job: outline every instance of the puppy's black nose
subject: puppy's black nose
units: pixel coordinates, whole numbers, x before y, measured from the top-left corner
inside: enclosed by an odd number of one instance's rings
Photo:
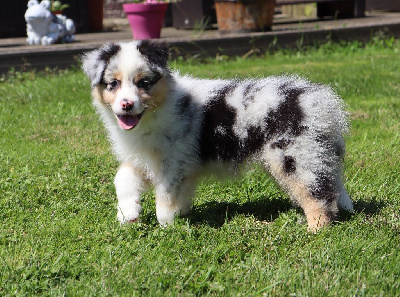
[[[124,99],[120,101],[122,108],[125,111],[129,111],[133,109],[134,103],[130,100],[126,99]]]

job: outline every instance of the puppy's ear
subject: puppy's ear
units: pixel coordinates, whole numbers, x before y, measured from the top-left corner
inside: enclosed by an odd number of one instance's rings
[[[107,43],[98,49],[85,54],[82,57],[82,68],[85,74],[87,75],[91,82],[91,86],[94,87],[99,84],[100,84],[103,78],[105,70],[110,59],[118,53],[121,48],[119,44],[113,43]]]
[[[168,68],[169,48],[168,42],[164,41],[160,42],[147,40],[144,40],[139,43],[137,47],[140,53],[147,58],[148,62],[154,64],[163,68]]]

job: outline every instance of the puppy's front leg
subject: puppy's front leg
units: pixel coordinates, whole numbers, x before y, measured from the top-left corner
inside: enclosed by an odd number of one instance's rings
[[[192,205],[192,201],[195,191],[196,182],[195,178],[186,177],[181,179],[174,179],[170,181],[160,182],[156,187],[156,213],[158,221],[162,225],[172,224],[175,216],[188,214],[190,212]]]
[[[138,219],[141,209],[140,200],[140,196],[144,189],[144,176],[140,170],[136,168],[132,165],[128,163],[123,163],[120,167],[115,177],[114,183],[118,200],[118,211],[117,216],[118,220],[122,223],[130,222],[134,222]]]

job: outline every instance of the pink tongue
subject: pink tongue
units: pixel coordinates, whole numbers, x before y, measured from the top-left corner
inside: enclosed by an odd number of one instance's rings
[[[121,128],[127,130],[131,129],[137,125],[139,121],[139,120],[137,116],[125,115],[121,115],[123,116],[118,116],[118,123]]]

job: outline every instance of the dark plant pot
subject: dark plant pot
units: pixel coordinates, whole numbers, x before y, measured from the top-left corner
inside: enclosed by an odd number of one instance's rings
[[[103,19],[104,13],[103,9],[104,5],[104,0],[87,0],[88,12],[87,10],[88,16],[88,20],[89,30],[92,32],[97,32],[102,31],[103,27]]]
[[[400,1],[398,0],[366,0],[366,9],[369,10],[383,10],[396,11],[400,11]]]
[[[123,4],[124,13],[125,12],[131,27],[134,39],[151,39],[160,38],[161,29],[164,21],[164,16],[168,6],[168,3],[141,4],[135,3],[129,3],[127,4]]]
[[[327,16],[332,16],[336,18],[360,17],[365,17],[365,0],[346,0],[348,1],[327,2],[323,2],[317,3],[317,16],[321,18]]]
[[[215,5],[218,25],[220,32],[244,32],[267,31],[271,31],[272,26],[276,0],[215,0]]]
[[[191,30],[197,28],[210,28],[212,24],[216,23],[215,9],[213,9],[214,4],[214,0],[182,0],[172,4],[172,8],[173,26],[178,29],[187,29]]]

